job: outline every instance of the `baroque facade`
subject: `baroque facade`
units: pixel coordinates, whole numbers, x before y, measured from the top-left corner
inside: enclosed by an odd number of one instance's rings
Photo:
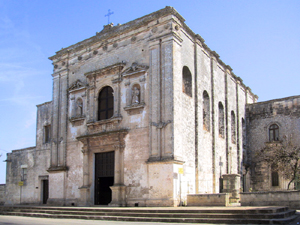
[[[12,151],[7,157],[6,204],[94,205],[129,206],[176,206],[183,203],[188,193],[218,193],[222,188],[221,175],[226,174],[243,174],[243,152],[249,151],[252,140],[246,141],[246,133],[253,124],[246,123],[246,109],[251,112],[251,106],[244,107],[257,101],[257,96],[252,93],[250,88],[244,85],[242,80],[233,73],[231,67],[222,62],[217,53],[209,49],[200,35],[193,33],[185,23],[183,17],[170,6],[122,25],[106,25],[103,30],[92,37],[59,51],[49,59],[53,62],[53,100],[37,106],[37,135],[35,147]]]

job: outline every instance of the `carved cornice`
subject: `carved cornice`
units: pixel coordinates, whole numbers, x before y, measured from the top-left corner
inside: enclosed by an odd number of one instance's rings
[[[76,81],[72,83],[69,89],[68,89],[70,93],[72,92],[81,90],[86,89],[86,85],[79,79],[76,80]]]
[[[102,136],[114,134],[121,134],[126,135],[129,131],[129,129],[117,129],[119,130],[106,131],[93,134],[89,134],[77,137],[77,141],[78,140],[82,142],[83,139],[92,138]]]
[[[149,66],[143,65],[137,64],[139,63],[134,62],[130,67],[125,70],[122,74],[123,77],[135,75],[141,73],[145,73],[149,68]]]
[[[174,158],[176,157],[170,156],[172,157],[159,158],[155,157],[151,157],[145,162],[148,164],[177,164],[182,165],[186,162],[185,161],[178,159]]]
[[[94,71],[88,72],[84,74],[87,78],[90,78],[95,75],[96,76],[100,76],[108,74],[112,74],[119,73],[121,71],[122,71],[126,64],[126,62],[123,62],[122,60],[122,62],[111,65]]]
[[[68,169],[68,167],[64,166],[52,166],[46,171],[50,173],[52,172],[56,172],[67,171]]]
[[[173,121],[169,120],[165,122],[161,121],[158,123],[152,122],[151,125],[157,127],[157,129],[161,129],[165,127],[170,123]]]
[[[71,122],[74,122],[84,120],[86,116],[85,115],[81,115],[79,116],[74,116],[69,118],[70,123]]]
[[[127,111],[133,110],[136,109],[141,109],[145,107],[145,103],[140,103],[138,104],[133,104],[129,106],[124,107],[124,110]]]

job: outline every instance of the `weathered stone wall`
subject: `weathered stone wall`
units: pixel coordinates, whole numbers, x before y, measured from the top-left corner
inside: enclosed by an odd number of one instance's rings
[[[189,194],[187,197],[187,206],[228,206],[229,204],[229,194],[227,193],[221,193],[217,194]]]
[[[95,192],[95,154],[114,151],[115,157],[114,180],[112,204],[120,206],[140,204],[138,206],[175,206],[185,202],[188,193],[219,193],[219,179],[222,174],[240,173],[242,152],[242,133],[241,122],[245,114],[244,106],[246,102],[251,103],[256,101],[256,97],[232,72],[231,68],[223,63],[217,54],[209,49],[199,35],[195,35],[186,25],[183,18],[171,7],[166,8],[123,25],[114,26],[108,25],[93,37],[61,50],[51,57],[54,66],[53,77],[53,101],[38,106],[37,147],[28,150],[14,151],[11,156],[13,163],[8,163],[9,183],[13,188],[11,194],[12,203],[18,203],[17,186],[17,178],[13,178],[14,173],[19,173],[20,165],[28,165],[28,185],[21,188],[26,194],[26,199],[20,200],[25,203],[40,202],[41,193],[38,189],[41,182],[41,176],[49,176],[49,204],[58,205],[93,205]],[[105,86],[110,86],[113,90],[113,116],[103,121],[98,120],[98,95]],[[224,106],[224,136],[219,136],[219,102]],[[191,78],[189,91],[184,90],[183,67],[188,68]],[[45,126],[51,126],[51,142],[45,141]],[[133,91],[136,86],[139,92],[137,105],[132,103]],[[231,126],[232,117],[236,126]],[[17,162],[18,157],[24,157]],[[33,166],[28,161],[34,161]],[[235,135],[232,141],[233,130]]]
[[[49,150],[38,150],[34,147],[25,149],[15,150],[7,154],[7,172],[6,187],[8,191],[6,193],[6,200],[5,204],[11,205],[12,204],[40,204],[42,200],[41,198],[42,194],[42,183],[40,178],[48,175],[47,171],[46,171],[49,167],[50,162],[49,161]],[[27,174],[25,178],[21,176],[23,168],[27,170]],[[23,185],[19,187],[19,182],[23,181]]]
[[[245,193],[241,193],[241,205],[244,206],[286,206],[292,209],[299,209],[300,205],[300,191],[271,191],[269,192],[261,192]]]
[[[6,185],[4,184],[0,184],[0,205],[3,205],[5,202],[5,195]]]
[[[273,124],[277,124],[279,127],[279,138],[278,143],[289,141],[291,141],[294,146],[299,146],[300,142],[299,135],[300,137],[300,96],[294,96],[286,98],[246,105],[247,115],[247,133],[249,154],[250,154],[253,160],[255,156],[255,152],[264,148],[266,143],[269,143],[269,127]],[[283,178],[279,178],[279,186],[272,187],[271,182],[271,170],[270,165],[262,164],[256,164],[249,162],[252,165],[251,170],[251,188],[256,191],[271,190],[283,190],[287,189],[287,182]]]
[[[6,184],[7,191],[6,194],[6,200],[5,204],[11,205],[12,204],[38,204],[42,203],[42,196],[43,192],[42,187],[42,180],[48,179],[48,174],[47,170],[50,166],[50,157],[51,135],[49,142],[45,143],[45,135],[44,126],[51,126],[52,110],[52,106],[51,101],[37,106],[37,137],[36,141],[38,147],[34,147],[17,150],[13,150],[12,152],[7,154]],[[27,174],[24,180],[22,176],[22,170],[26,168]],[[19,181],[23,181],[23,186],[19,186]]]
[[[51,129],[49,130],[50,132],[50,140],[48,140],[48,143],[45,139],[45,127],[48,126],[52,126],[51,121],[52,123],[52,102],[47,102],[36,106],[38,107],[37,108],[37,118],[36,137],[36,148],[40,150],[49,150],[51,145],[51,139],[53,138],[51,133]]]

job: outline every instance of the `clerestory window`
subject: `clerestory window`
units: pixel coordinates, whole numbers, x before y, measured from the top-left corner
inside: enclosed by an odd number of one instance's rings
[[[192,97],[192,76],[190,71],[188,67],[186,66],[183,67],[182,75],[183,85],[182,90],[183,88],[183,93],[187,94],[188,96]]]

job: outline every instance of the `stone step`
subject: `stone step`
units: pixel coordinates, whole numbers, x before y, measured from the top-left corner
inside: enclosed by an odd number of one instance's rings
[[[115,216],[96,216],[67,214],[57,214],[35,213],[29,213],[15,212],[13,213],[9,213],[5,215],[26,216],[30,217],[53,218],[78,219],[95,220],[99,220],[122,221],[128,221],[151,222],[159,222],[166,223],[164,222],[181,223],[203,223],[224,224],[270,224],[270,219],[257,219],[251,218],[253,219],[231,218],[174,218],[168,218],[146,217],[137,217]],[[275,219],[271,220],[273,224],[286,224],[295,219],[297,217],[295,216],[289,218],[283,219]]]
[[[0,206],[0,208],[7,209],[15,209],[13,210],[22,209],[47,210],[60,210],[60,211],[64,210],[69,211],[69,210],[74,211],[87,211],[92,212],[90,211],[113,212],[137,212],[160,213],[179,213],[183,212],[188,213],[213,213],[217,212],[222,213],[249,214],[266,213],[277,213],[287,211],[289,207],[182,207],[178,208],[178,207],[173,208],[163,207],[152,207],[154,208],[146,207],[139,207],[141,208],[133,207],[124,207],[120,208],[110,207],[58,207],[36,206],[15,206],[11,207],[7,206]]]
[[[295,210],[288,210],[284,212],[274,213],[262,213],[250,214],[222,213],[218,212],[210,213],[202,213],[204,212],[197,213],[193,212],[193,213],[188,212],[166,213],[156,213],[140,211],[138,212],[120,212],[105,211],[107,212],[99,211],[85,211],[77,210],[75,211],[71,209],[69,210],[63,210],[43,209],[39,209],[19,209],[18,212],[35,213],[58,214],[66,214],[89,215],[117,216],[140,217],[172,217],[179,218],[183,217],[188,218],[239,218],[250,219],[254,217],[257,219],[275,219],[286,218],[295,214]]]
[[[149,222],[162,222],[185,223],[212,223],[219,224],[223,223],[230,224],[286,224],[296,218],[295,214],[295,210],[290,210],[286,207],[263,207],[255,208],[243,207],[232,209],[234,208],[195,208],[191,209],[186,207],[181,209],[175,208],[116,208],[72,207],[0,207],[0,214],[5,215],[26,216],[33,217],[56,218],[66,218],[94,220],[134,221]]]

